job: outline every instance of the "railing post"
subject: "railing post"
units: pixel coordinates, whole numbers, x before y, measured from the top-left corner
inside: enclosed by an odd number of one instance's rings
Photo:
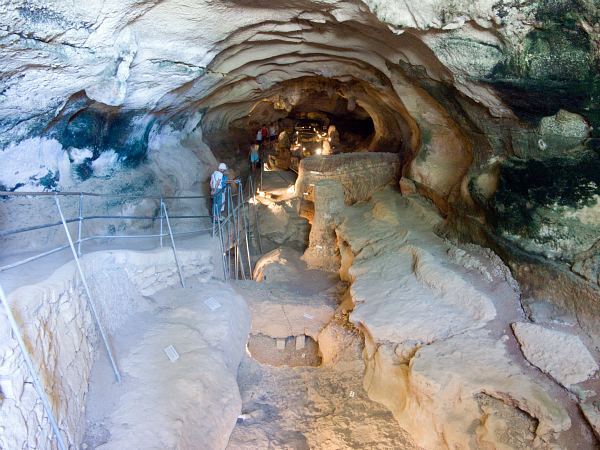
[[[0,300],[2,303],[14,336],[17,341],[35,389],[45,411],[56,439],[59,450],[69,450],[62,436],[56,419],[54,415],[47,396],[46,395],[41,382],[34,367],[33,362],[30,356],[9,304],[5,293],[0,285]]]
[[[226,257],[225,248],[223,237],[222,228],[221,224],[219,222],[218,227],[219,235],[221,247],[222,262],[223,268],[224,277],[224,281],[228,281],[227,280]]]
[[[84,198],[83,193],[79,193],[79,215],[78,220],[79,218],[78,227],[77,249],[77,252],[78,256],[81,256],[82,230],[82,226],[84,218],[83,217],[83,204]]]
[[[255,223],[258,245],[259,249],[259,253],[262,254],[262,245],[260,231],[259,227],[258,204],[256,198],[256,191],[252,177],[250,177],[250,183],[252,192],[253,202],[253,207],[255,214]]]
[[[173,234],[170,222],[165,203],[161,201],[161,208],[164,212],[164,216],[166,221],[169,232],[170,237],[173,251],[176,264],[179,274],[181,284],[185,289],[185,284],[183,275],[179,261],[176,248]]]
[[[61,208],[58,196],[55,196],[55,201],[64,229],[78,270],[86,293],[88,298],[88,302],[97,327],[102,339],[114,373],[117,383],[121,383],[121,376],[109,345],[108,339],[104,329],[101,324],[99,316],[91,295],[91,293],[76,251],[69,229]]]
[[[160,201],[160,245],[161,249],[163,246],[163,199],[161,196]]]
[[[252,265],[249,246],[249,218],[243,209],[242,210],[242,214],[244,226],[244,231],[246,251],[247,256],[248,260],[249,276],[252,280],[253,275],[252,272]],[[244,207],[245,203],[242,197],[242,208]],[[248,214],[250,206],[248,203]],[[241,189],[242,194],[244,189]],[[241,186],[241,180],[240,183]]]

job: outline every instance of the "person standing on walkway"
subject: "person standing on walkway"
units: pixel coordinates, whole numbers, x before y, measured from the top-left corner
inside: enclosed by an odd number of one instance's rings
[[[263,124],[260,130],[262,138],[263,150],[266,145],[268,141],[269,136],[269,132],[267,127],[266,124]]]
[[[256,136],[256,144],[260,146],[262,145],[263,137],[262,133],[262,129],[258,129]]]
[[[212,173],[210,181],[210,190],[212,201],[212,214],[213,220],[218,220],[225,207],[225,188],[227,181],[227,177],[224,172],[228,169],[225,163],[220,163],[217,170]]]
[[[252,174],[254,175],[260,163],[259,152],[259,145],[257,144],[252,144],[250,149],[249,160]]]
[[[277,125],[274,121],[269,127],[269,146],[272,151],[274,144],[277,139],[278,135],[278,127]]]

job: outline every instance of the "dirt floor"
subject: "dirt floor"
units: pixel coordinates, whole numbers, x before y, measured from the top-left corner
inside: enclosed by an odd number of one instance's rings
[[[260,363],[248,356],[243,360],[239,370],[238,380],[243,402],[242,414],[230,438],[228,450],[278,449],[285,450],[332,449],[416,449],[409,436],[401,428],[387,408],[370,400],[362,387],[363,369],[360,338],[356,338],[353,344],[346,349],[342,358],[333,365],[317,367],[277,367]]]

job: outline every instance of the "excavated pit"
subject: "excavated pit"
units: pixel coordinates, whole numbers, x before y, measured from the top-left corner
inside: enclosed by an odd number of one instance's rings
[[[321,365],[322,359],[319,350],[319,345],[312,337],[304,335],[294,336],[290,336],[286,338],[274,338],[261,334],[252,334],[249,338],[247,346],[248,351],[251,357],[262,364],[267,364],[273,366],[286,366],[290,367],[305,366],[317,367]]]

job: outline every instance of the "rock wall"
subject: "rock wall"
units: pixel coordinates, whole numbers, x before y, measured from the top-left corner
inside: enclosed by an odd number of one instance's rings
[[[572,423],[566,405],[569,401],[562,392],[524,366],[521,356],[511,351],[513,336],[505,332],[509,323],[522,318],[518,287],[509,272],[496,255],[476,247],[461,249],[433,234],[443,221],[432,205],[417,196],[403,197],[390,189],[374,194],[370,201],[345,208],[336,227],[342,258],[340,276],[351,283],[350,292],[354,306],[349,318],[365,335],[364,355],[366,366],[364,385],[370,397],[386,405],[394,414],[401,426],[411,433],[417,443],[425,448],[548,448],[568,442]],[[591,446],[590,438],[589,433],[584,442]]]
[[[128,154],[118,155],[111,148],[97,151],[87,150],[81,142],[78,148],[63,146],[58,140],[46,137],[32,138],[10,146],[0,153],[0,190],[40,191],[51,190],[116,195],[116,197],[84,197],[83,216],[105,215],[158,217],[160,211],[158,199],[122,199],[117,195],[158,196],[208,195],[208,179],[218,162],[202,139],[202,131],[197,126],[202,116],[193,115],[180,124],[161,126],[157,124],[152,127],[142,158],[134,164],[129,162]],[[0,202],[0,219],[3,231],[44,224],[59,222],[60,218],[52,197],[1,197]],[[62,226],[0,238],[5,254],[43,248],[47,249],[65,244],[66,240]],[[143,233],[154,234],[159,230],[157,220],[86,220],[83,230],[84,236]],[[209,205],[206,199],[166,200],[170,215],[208,215]],[[63,211],[67,219],[79,217],[79,197],[60,197]],[[196,221],[174,221],[173,225],[179,232],[198,227]],[[48,173],[53,173],[52,185],[44,184]],[[127,145],[113,147],[126,152]],[[94,152],[100,154],[99,159],[91,159]],[[76,236],[75,226],[71,233]]]
[[[397,155],[388,153],[357,153],[352,154],[343,154],[324,157],[309,157],[301,160],[295,190],[305,201],[313,201],[314,191],[311,187],[321,180],[330,180],[340,183],[343,189],[344,199],[346,204],[367,200],[374,192],[390,184],[396,184],[399,175],[400,163]]]
[[[375,128],[366,149],[398,153],[402,175],[411,179],[469,239],[488,234],[496,237],[479,242],[500,247],[507,262],[517,260],[511,246],[563,264],[565,273],[571,271],[591,285],[597,299],[597,209],[600,186],[597,177],[600,119],[598,71],[600,64],[600,14],[597,2],[576,0],[472,1],[429,0],[418,4],[388,0],[266,1],[246,2],[166,0],[152,2],[95,0],[83,7],[66,1],[0,0],[0,69],[4,75],[0,99],[0,185],[9,190],[92,190],[145,193],[204,191],[204,183],[216,161],[202,140],[209,142],[214,153],[231,165],[245,165],[248,147],[259,123],[281,118],[314,102],[327,113],[360,111],[367,115]],[[24,223],[31,214],[22,217],[3,199],[13,223]],[[140,204],[136,211],[154,211],[157,205]]]
[[[91,367],[97,354],[103,363],[109,364],[92,318],[85,294],[74,263],[69,263],[60,267],[46,279],[13,290],[9,295],[9,300],[58,421],[67,445],[79,448],[85,429],[84,411]],[[179,280],[171,248],[165,248],[147,252],[119,251],[103,251],[85,255],[81,261],[104,327],[110,333],[123,323],[132,313],[152,308],[149,300],[144,297],[168,286],[178,284]],[[51,441],[53,435],[31,382],[16,341],[12,338],[7,320],[0,321],[0,391],[2,395],[0,406],[0,447],[8,449],[24,448],[55,449]],[[215,259],[209,245],[203,250],[181,250],[179,254],[185,275],[205,281],[212,277]]]

